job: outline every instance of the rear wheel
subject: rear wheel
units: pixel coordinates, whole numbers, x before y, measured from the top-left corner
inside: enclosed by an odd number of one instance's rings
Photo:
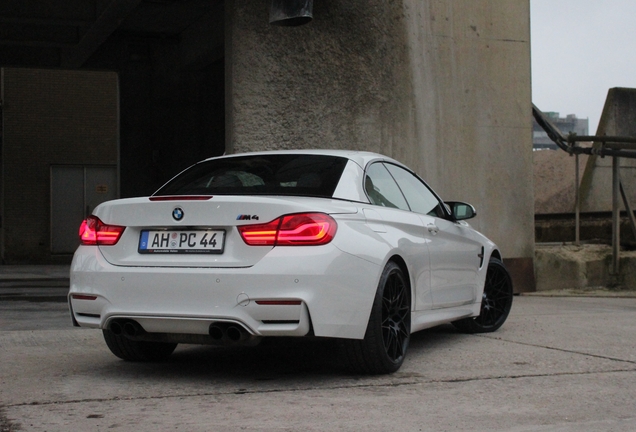
[[[513,287],[511,278],[505,266],[499,259],[491,258],[488,266],[482,299],[480,316],[464,319],[451,323],[461,331],[468,333],[483,333],[495,331],[501,327],[506,320],[511,309],[513,297]]]
[[[370,317],[364,339],[360,340],[344,340],[340,342],[350,366],[355,372],[370,374],[382,374],[396,372],[403,363],[409,343],[410,337],[411,299],[409,283],[400,267],[395,262],[389,262],[382,273],[372,308]]]
[[[103,333],[106,344],[114,355],[124,360],[130,361],[147,362],[161,361],[167,359],[175,349],[177,345],[176,343],[153,342],[132,340],[123,335],[117,335],[108,329],[104,329]]]

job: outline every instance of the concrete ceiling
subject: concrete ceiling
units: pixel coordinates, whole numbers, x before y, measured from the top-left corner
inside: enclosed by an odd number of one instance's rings
[[[167,40],[180,42],[182,38],[192,40],[188,32],[206,36],[207,51],[213,45],[214,51],[222,53],[223,11],[223,0],[5,0],[1,0],[0,5],[0,66],[81,68],[102,45],[112,38],[127,39]]]

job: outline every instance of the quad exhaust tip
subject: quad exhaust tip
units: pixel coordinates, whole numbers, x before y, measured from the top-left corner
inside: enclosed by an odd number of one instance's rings
[[[136,337],[146,332],[140,324],[133,320],[115,320],[110,323],[108,328],[113,334],[118,335],[123,335],[129,337]]]
[[[114,321],[110,324],[109,328],[112,333],[116,335],[121,335],[123,332],[123,327],[118,321]]]
[[[229,323],[212,323],[209,328],[209,335],[214,341],[235,343],[242,342],[248,339],[251,335],[242,326]]]
[[[123,332],[126,336],[133,337],[137,336],[145,331],[143,329],[136,321],[129,321],[124,324],[123,328]]]
[[[257,344],[261,339],[253,335],[246,330],[241,324],[226,322],[215,322],[209,325],[208,333],[210,337],[215,343],[228,345],[237,344],[244,344],[248,345]],[[149,337],[158,337],[162,334],[147,333],[143,327],[136,321],[131,319],[114,319],[109,323],[107,328],[115,335],[119,336],[121,335],[134,340],[145,340]]]

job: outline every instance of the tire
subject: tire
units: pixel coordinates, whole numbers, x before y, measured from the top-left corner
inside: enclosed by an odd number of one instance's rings
[[[140,341],[132,340],[123,335],[115,335],[111,330],[104,329],[103,333],[105,341],[108,347],[114,355],[126,361],[145,362],[153,362],[162,361],[168,358],[176,348],[177,343],[171,343]]]
[[[411,307],[411,296],[410,285],[401,268],[395,262],[389,262],[383,271],[377,289],[364,339],[360,340],[341,340],[341,347],[349,367],[356,373],[371,374],[384,374],[396,372],[401,366],[406,355],[410,339]]]
[[[513,287],[511,278],[504,264],[498,258],[491,258],[488,265],[483,295],[482,296],[480,316],[463,319],[452,323],[459,330],[466,333],[482,333],[493,332],[500,328],[506,320],[510,312],[513,299]]]

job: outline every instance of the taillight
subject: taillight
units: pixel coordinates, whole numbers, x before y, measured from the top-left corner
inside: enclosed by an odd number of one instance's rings
[[[331,216],[321,213],[302,213],[283,216],[270,222],[265,224],[247,225],[238,227],[239,232],[246,244],[253,246],[308,246],[321,245],[329,243],[335,235],[337,228],[337,223]]]
[[[266,224],[247,225],[238,227],[238,229],[245,243],[252,246],[262,245],[263,246],[275,246],[277,234],[281,218],[279,218]]]
[[[335,235],[337,226],[336,222],[331,216],[320,213],[308,213],[283,216],[279,230],[276,245],[319,245],[329,243]]]
[[[82,245],[115,245],[119,240],[124,231],[125,227],[113,225],[105,225],[100,219],[95,216],[90,216],[82,222],[79,230],[80,240]]]

